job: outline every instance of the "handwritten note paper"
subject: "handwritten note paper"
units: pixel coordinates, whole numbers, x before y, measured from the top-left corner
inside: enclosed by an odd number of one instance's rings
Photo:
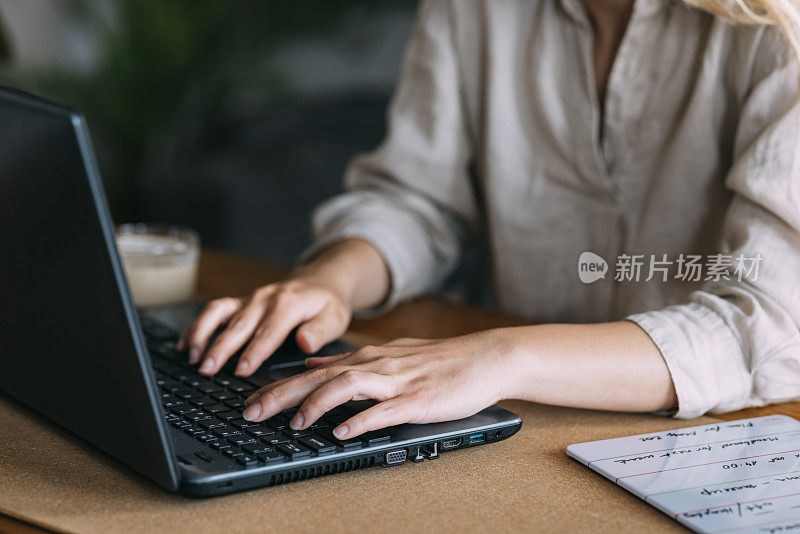
[[[800,532],[800,422],[789,417],[775,415],[661,432],[571,445],[567,449],[568,454],[631,492],[696,532],[708,533],[735,532],[771,533]]]

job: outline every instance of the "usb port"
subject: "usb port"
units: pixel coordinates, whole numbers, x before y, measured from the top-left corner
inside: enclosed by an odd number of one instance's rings
[[[474,434],[469,436],[469,445],[483,443],[485,440],[485,435],[484,433],[480,433],[478,434]]]
[[[452,449],[457,447],[461,445],[463,441],[461,437],[453,439],[442,441],[442,449]]]

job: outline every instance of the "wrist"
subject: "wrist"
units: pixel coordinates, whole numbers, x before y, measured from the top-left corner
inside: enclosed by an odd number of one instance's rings
[[[311,286],[321,287],[333,293],[348,309],[352,310],[356,283],[352,278],[351,274],[341,269],[337,269],[336,266],[327,265],[323,262],[312,262],[307,264],[299,266],[291,271],[287,279],[291,281],[299,282]]]
[[[534,326],[517,326],[502,329],[498,346],[499,369],[502,369],[503,381],[500,391],[502,395],[501,399],[534,400],[535,394],[533,390],[539,379],[537,375],[542,363],[541,352],[541,344],[536,334],[538,327]]]
[[[502,328],[492,331],[495,336],[495,357],[492,363],[494,367],[500,371],[498,393],[498,400],[517,399],[524,399],[528,400],[532,397],[531,386],[535,383],[535,379],[532,375],[537,366],[536,362],[537,356],[534,339],[532,335],[532,326]]]
[[[351,310],[365,309],[377,305],[383,301],[389,292],[391,277],[388,267],[382,255],[370,242],[356,238],[349,238],[336,243],[323,251],[311,261],[296,268],[290,277],[319,284],[336,293]]]

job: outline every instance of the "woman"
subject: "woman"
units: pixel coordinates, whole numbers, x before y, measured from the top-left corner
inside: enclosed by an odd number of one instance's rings
[[[387,139],[374,153],[355,159],[345,180],[350,191],[324,204],[314,216],[315,244],[286,281],[256,289],[250,298],[214,300],[182,337],[180,345],[204,374],[212,375],[242,346],[236,374],[249,376],[298,325],[297,342],[309,354],[344,333],[353,312],[375,313],[437,287],[453,269],[466,245],[480,239],[490,250],[493,296],[501,308],[551,322],[543,325],[492,330],[441,340],[404,339],[338,356],[308,359],[309,372],[263,388],[247,401],[246,418],[258,422],[288,407],[301,405],[291,425],[307,429],[322,413],[350,399],[375,399],[378,403],[334,429],[344,439],[389,425],[440,421],[468,416],[501,399],[513,398],[576,407],[632,411],[668,410],[686,418],[800,397],[800,256],[799,62],[792,49],[798,16],[795,0],[697,0],[698,8],[675,0],[433,0],[423,3],[392,104]],[[685,276],[691,263],[707,267],[701,276]],[[226,322],[228,327],[209,348],[209,335]],[[741,268],[745,259],[764,259],[755,267]],[[602,258],[612,264],[603,278]],[[760,24],[733,24],[732,19]]]

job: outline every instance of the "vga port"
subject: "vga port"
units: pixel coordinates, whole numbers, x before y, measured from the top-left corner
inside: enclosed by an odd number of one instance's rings
[[[397,465],[401,464],[405,462],[408,454],[406,449],[400,449],[402,450],[397,450],[386,453],[385,458],[385,466]]]

